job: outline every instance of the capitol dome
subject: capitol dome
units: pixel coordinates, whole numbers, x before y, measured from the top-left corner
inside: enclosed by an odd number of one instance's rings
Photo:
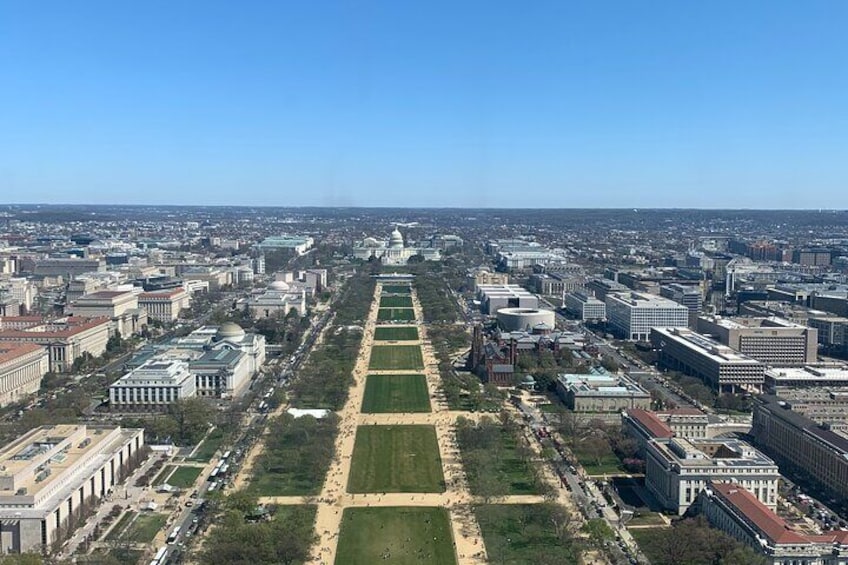
[[[220,326],[216,335],[216,340],[235,339],[240,339],[244,337],[245,331],[238,325],[232,322],[226,322]]]
[[[403,236],[397,227],[396,227],[392,233],[390,239],[389,246],[392,248],[404,248],[404,243]]]
[[[283,281],[275,281],[270,284],[268,288],[271,290],[282,291],[288,291],[290,288],[289,284]]]

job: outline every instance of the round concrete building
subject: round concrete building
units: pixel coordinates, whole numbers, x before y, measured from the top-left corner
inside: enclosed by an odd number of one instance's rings
[[[502,308],[498,310],[496,315],[499,326],[506,331],[533,331],[536,327],[541,325],[546,326],[549,331],[555,328],[555,315],[554,311],[531,308]]]

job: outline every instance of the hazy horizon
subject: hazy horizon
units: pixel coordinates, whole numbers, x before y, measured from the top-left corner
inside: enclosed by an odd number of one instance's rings
[[[0,202],[198,205],[489,208],[848,209],[848,79],[844,33],[848,4],[833,1],[678,4],[659,2],[547,2],[521,6],[499,2],[370,3],[354,6],[344,2],[232,4],[228,2],[70,3],[55,1],[0,6],[0,67],[5,73],[0,96]]]

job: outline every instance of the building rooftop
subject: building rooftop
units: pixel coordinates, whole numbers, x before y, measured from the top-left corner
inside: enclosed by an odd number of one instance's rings
[[[0,342],[0,365],[16,359],[33,352],[44,349],[39,345],[28,343],[22,343],[18,344],[14,343],[4,343]]]
[[[67,473],[78,475],[77,470],[82,465],[97,463],[97,456],[110,450],[115,440],[124,436],[120,431],[135,434],[138,430],[122,430],[118,428],[89,427],[75,424],[43,426],[31,431],[0,449],[0,510],[11,507],[31,508],[39,505],[47,498],[55,498],[61,491],[56,492],[55,486],[68,481]]]
[[[0,330],[0,338],[12,339],[19,338],[68,338],[93,328],[109,323],[110,319],[103,317],[94,318],[80,317],[67,317],[58,320],[48,321],[22,329],[6,329]]]
[[[805,329],[807,327],[776,316],[764,317],[745,317],[727,318],[719,316],[702,317],[704,319],[726,329],[760,328],[765,327],[777,329],[778,328],[784,328]]]
[[[848,458],[848,438],[828,429],[821,427],[809,418],[791,409],[791,404],[774,395],[760,395],[757,399],[770,414],[801,430],[813,440],[824,443],[837,452]]]
[[[791,529],[787,523],[761,502],[752,494],[745,489],[735,484],[729,483],[711,483],[711,491],[742,516],[773,544],[803,544],[809,541],[806,537]]]
[[[687,328],[678,328],[654,328],[652,329],[664,339],[674,341],[707,357],[718,363],[730,363],[739,364],[760,365],[760,362],[734,350],[704,335],[695,332]]]
[[[685,306],[666,298],[647,293],[637,292],[623,292],[619,293],[611,293],[606,297],[611,299],[626,303],[631,306],[635,307],[658,308],[666,308],[688,310]]]
[[[765,371],[766,377],[772,379],[779,385],[781,381],[820,383],[830,381],[837,383],[848,382],[848,366],[839,366],[821,367],[809,366],[789,368],[770,368]]]
[[[666,423],[659,419],[657,415],[651,411],[640,409],[629,409],[625,411],[629,417],[637,422],[649,432],[652,437],[657,438],[669,438],[674,435],[673,431]]]
[[[705,466],[723,468],[748,467],[760,467],[764,469],[773,468],[777,474],[777,467],[774,461],[758,450],[741,440],[737,439],[708,439],[690,440],[678,437],[667,439],[660,438],[650,441],[657,452],[670,463],[674,463],[682,467],[691,466],[701,467]]]

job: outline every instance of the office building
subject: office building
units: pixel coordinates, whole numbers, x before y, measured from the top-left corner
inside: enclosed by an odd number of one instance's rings
[[[686,328],[657,328],[652,328],[650,340],[653,347],[658,350],[658,363],[661,368],[678,371],[700,378],[717,392],[761,391],[763,386],[765,367],[762,363],[738,352],[707,337],[694,332]]]
[[[533,273],[529,279],[529,285],[533,288],[536,293],[550,296],[561,297],[566,293],[584,289],[585,277],[580,273],[576,274],[557,272]]]
[[[34,274],[38,276],[61,277],[67,280],[84,273],[95,272],[102,272],[106,270],[106,265],[104,261],[99,259],[86,259],[74,257],[66,258],[52,258],[35,260]]]
[[[848,366],[805,366],[803,367],[791,367],[767,368],[764,374],[765,391],[779,394],[781,390],[788,389],[822,387],[848,387]]]
[[[147,325],[147,311],[138,306],[138,293],[131,291],[102,291],[82,296],[67,307],[67,314],[78,317],[99,317],[108,318],[112,321],[113,331],[124,337],[140,333],[143,327]]]
[[[285,235],[266,237],[263,241],[255,246],[259,251],[264,252],[278,250],[292,251],[298,255],[304,255],[314,244],[314,239],[310,236]]]
[[[757,449],[738,439],[712,439],[690,440],[684,438],[675,437],[655,439],[648,442],[646,450],[646,462],[645,485],[664,509],[683,515],[695,501],[702,490],[712,482],[734,482],[750,490],[758,500],[771,509],[776,508],[779,473],[777,465]]]
[[[29,343],[39,345],[47,349],[49,357],[49,370],[53,372],[67,372],[71,370],[75,360],[86,353],[97,358],[105,352],[110,333],[111,321],[107,318],[84,318],[68,317],[47,321],[37,317],[4,318],[0,327],[0,342],[11,343]]]
[[[700,513],[715,527],[749,546],[756,552],[765,556],[772,565],[845,565],[848,561],[848,531],[843,530],[827,531],[818,535],[796,530],[787,522],[759,500],[748,490],[737,484],[722,482],[713,482],[702,490],[699,500]]]
[[[0,407],[10,404],[38,391],[40,387],[42,377],[49,371],[49,362],[47,349],[39,345],[28,343],[6,343],[0,342]]]
[[[648,341],[652,327],[687,327],[689,311],[686,307],[664,298],[644,293],[630,292],[631,293],[609,294],[605,298],[607,319],[609,326],[614,333],[626,340],[637,340]]]
[[[689,310],[689,327],[694,327],[697,321],[698,316],[702,310],[703,295],[700,285],[686,285],[678,283],[673,283],[660,286],[660,296],[666,298],[684,306]]]
[[[19,277],[12,277],[4,280],[0,280],[0,298],[17,302],[25,312],[30,312],[38,292],[36,285],[27,279]]]
[[[824,311],[842,317],[848,317],[848,291],[843,290],[839,291],[819,291],[811,293],[809,299],[809,306],[814,309]]]
[[[567,311],[582,321],[599,322],[606,320],[606,304],[602,301],[592,296],[588,292],[582,291],[575,291],[565,294],[564,305]]]
[[[783,471],[791,476],[804,476],[812,479],[835,497],[841,499],[848,498],[848,440],[845,435],[835,432],[826,424],[821,425],[793,409],[792,404],[775,395],[763,395],[756,398],[753,415],[753,425],[751,433],[757,446],[762,448],[779,462]]]
[[[169,405],[178,400],[194,397],[196,392],[196,378],[189,370],[188,363],[180,360],[152,359],[123,376],[109,387],[110,410],[119,412],[138,411],[165,411]]]
[[[539,302],[537,297],[518,285],[479,285],[477,291],[477,296],[481,303],[482,312],[489,315],[495,315],[500,308],[514,308],[537,309]]]
[[[818,339],[816,330],[781,318],[737,318],[731,319],[714,316],[698,318],[698,332],[712,336],[721,343],[747,356],[772,366],[800,366],[817,362],[817,345]]]
[[[78,522],[100,504],[117,484],[124,480],[140,461],[144,442],[144,430],[68,424],[35,428],[0,450],[0,539],[3,553],[48,552],[69,536],[72,516]]]
[[[828,353],[842,355],[848,354],[848,318],[840,316],[830,315],[823,312],[811,311],[807,321],[808,326],[817,331],[818,341],[819,345],[823,346]]]
[[[598,300],[605,301],[607,296],[608,295],[614,293],[624,293],[629,292],[629,289],[624,285],[612,280],[599,278],[595,278],[587,282],[586,286],[587,290],[593,294]]]
[[[146,310],[150,318],[166,323],[172,322],[178,319],[181,311],[190,307],[190,295],[182,288],[176,288],[174,289],[151,292],[144,292],[138,295],[138,303],[140,307]]]

